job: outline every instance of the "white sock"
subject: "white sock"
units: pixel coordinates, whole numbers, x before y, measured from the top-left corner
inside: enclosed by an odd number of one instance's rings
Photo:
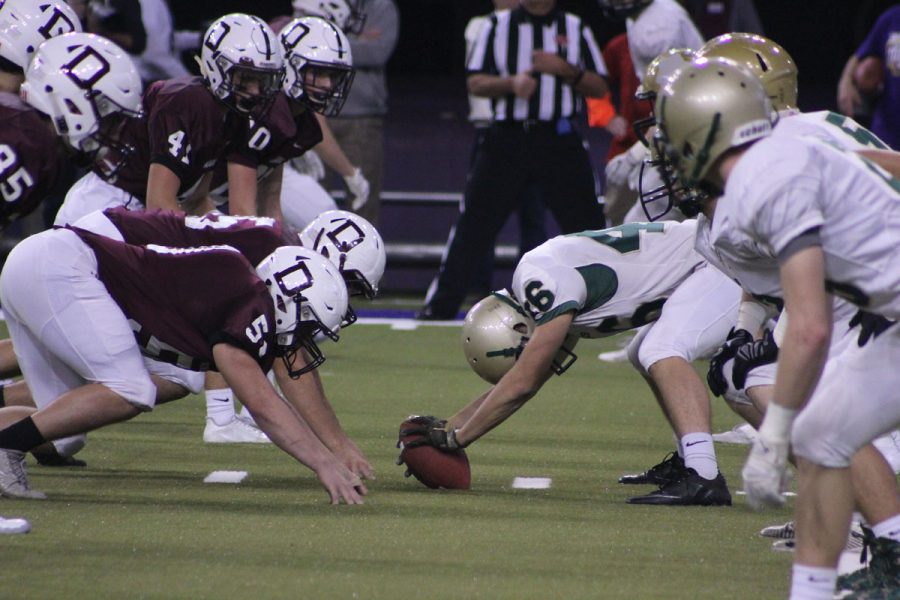
[[[713,440],[710,433],[697,432],[688,434],[682,437],[680,445],[684,453],[685,467],[694,469],[703,479],[715,479],[719,472],[717,462]]]
[[[792,570],[792,576],[790,600],[831,600],[834,595],[837,577],[837,569],[806,566],[794,563]]]
[[[223,389],[205,390],[205,394],[207,410],[207,417],[211,419],[218,425],[222,426],[228,424],[235,416],[235,412],[233,400],[233,391],[229,388],[221,388]]]
[[[897,514],[873,526],[872,531],[876,537],[887,538],[897,541],[900,541],[900,514]]]

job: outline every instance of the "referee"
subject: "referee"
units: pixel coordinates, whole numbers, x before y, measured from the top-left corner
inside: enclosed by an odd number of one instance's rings
[[[576,16],[556,9],[555,0],[520,0],[519,8],[494,12],[477,40],[467,62],[469,93],[493,99],[493,121],[483,137],[469,175],[458,220],[452,231],[439,273],[429,288],[424,307],[416,316],[422,320],[454,319],[479,269],[473,264],[492,254],[498,233],[513,210],[517,209],[528,188],[534,187],[565,233],[604,228],[603,210],[596,200],[593,175],[588,154],[571,120],[581,103],[577,95],[602,96],[607,90],[605,65],[591,30]]]

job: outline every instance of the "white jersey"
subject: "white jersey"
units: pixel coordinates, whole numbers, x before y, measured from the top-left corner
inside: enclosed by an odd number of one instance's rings
[[[808,137],[815,138],[847,151],[856,151],[866,149],[890,149],[887,145],[874,134],[851,118],[829,111],[820,111],[803,113],[795,110],[787,110],[779,112],[779,120],[772,133],[772,137]],[[730,265],[734,265],[734,260],[727,257],[727,248],[714,248],[710,239],[710,230],[709,221],[702,213],[698,218],[697,238],[695,248],[708,262],[736,281],[740,279]],[[753,279],[770,276],[765,274],[779,271],[776,257],[767,256],[758,258],[754,263],[743,265],[744,279]],[[835,304],[836,318],[851,316],[857,310],[848,308],[843,301],[837,300]],[[780,298],[764,298],[780,309],[781,305]]]
[[[642,80],[648,64],[665,51],[675,48],[699,49],[704,43],[704,39],[684,8],[674,0],[655,0],[640,12],[636,19],[627,18],[626,26],[630,53],[637,77]]]
[[[555,237],[523,256],[513,275],[512,293],[540,325],[563,313],[574,310],[576,314],[570,332],[583,337],[601,337],[637,327],[656,320],[665,301],[688,276],[706,263],[693,249],[696,222],[632,223],[607,229]]]
[[[854,152],[848,152],[818,138],[773,135],[753,145],[741,158],[731,173],[724,194],[718,201],[715,218],[708,230],[709,239],[743,288],[759,298],[780,298],[782,294],[777,259],[780,253],[805,232],[818,228],[825,259],[826,285],[829,291],[867,310],[894,319],[900,317],[900,181]]]
[[[873,133],[849,117],[829,111],[804,112],[792,111],[785,111],[779,114],[780,118],[773,131],[773,135],[794,137],[807,136],[816,138],[846,150],[854,151],[868,149],[877,149],[890,150],[890,147]]]

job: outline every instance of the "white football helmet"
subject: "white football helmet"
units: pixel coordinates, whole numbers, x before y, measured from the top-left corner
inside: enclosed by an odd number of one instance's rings
[[[357,36],[362,30],[367,16],[361,9],[362,0],[293,0],[292,4],[295,16],[315,16],[324,18],[334,23],[344,32]]]
[[[515,364],[534,331],[535,324],[532,318],[511,296],[504,292],[495,292],[480,301],[471,308],[465,318],[462,330],[463,351],[470,366],[481,378],[492,384],[496,384]],[[577,358],[571,351],[577,341],[577,336],[568,336],[552,364],[553,371],[558,374],[565,372]]]
[[[334,116],[339,113],[349,92],[354,76],[350,44],[343,32],[331,22],[323,18],[310,16],[294,19],[283,28],[279,36],[285,62],[284,91],[290,98],[307,106],[311,109],[327,116]]]
[[[370,299],[377,294],[379,283],[384,273],[386,261],[386,250],[381,236],[371,223],[362,217],[351,212],[340,210],[330,210],[321,214],[304,228],[299,235],[302,245],[323,255],[338,267],[345,280],[351,296],[363,295]]]
[[[63,34],[82,31],[81,23],[74,11],[62,0],[0,0],[0,57],[16,65],[24,71],[40,45],[46,40]]]
[[[283,73],[283,60],[275,34],[267,24],[258,17],[240,13],[233,13],[219,18],[210,25],[203,38],[200,60],[201,70],[212,93],[230,108],[244,114],[265,112],[280,90]]]
[[[132,151],[117,139],[126,118],[140,118],[142,84],[133,62],[125,51],[109,40],[100,36],[84,33],[70,33],[52,38],[41,45],[27,69],[20,93],[23,100],[50,118],[57,132],[68,146],[77,151],[92,155],[95,161],[102,159],[109,149],[115,149],[122,162]]]
[[[275,311],[276,354],[282,358],[290,376],[295,379],[317,367],[326,359],[313,339],[320,334],[334,341],[338,340],[338,333],[348,306],[348,298],[346,286],[338,270],[331,262],[312,250],[298,246],[282,246],[265,258],[256,268],[257,274],[267,286],[272,297]],[[297,353],[300,348],[307,350],[310,361],[299,368],[294,368]]]
[[[757,77],[734,61],[722,58],[697,58],[679,70],[660,91],[656,108],[658,128],[654,139],[661,157],[672,164],[679,180],[686,187],[703,189],[708,185],[717,186],[716,176],[712,169],[718,158],[730,149],[751,143],[769,135],[773,127],[773,109],[768,95]]]

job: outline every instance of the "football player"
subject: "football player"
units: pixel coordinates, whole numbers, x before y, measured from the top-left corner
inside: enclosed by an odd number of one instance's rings
[[[171,384],[147,372],[141,354],[193,371],[218,369],[243,398],[261,426],[277,446],[314,471],[334,502],[361,503],[366,490],[359,477],[346,468],[287,403],[283,402],[265,375],[272,367],[281,390],[292,406],[300,403],[305,386],[299,378],[324,360],[313,339],[318,333],[335,340],[347,307],[347,289],[334,265],[316,253],[297,246],[282,246],[254,266],[236,249],[221,245],[186,249],[153,245],[133,246],[76,227],[47,231],[26,239],[11,252],[0,277],[0,296],[23,372],[41,408],[37,411],[5,407],[0,412],[0,493],[7,496],[38,499],[46,496],[30,488],[24,469],[24,453],[45,442],[137,416],[154,407],[158,388]],[[186,294],[196,301],[183,303]]]
[[[677,72],[660,93],[657,144],[684,186],[704,189],[708,194],[697,201],[707,220],[700,224],[720,259],[748,293],[776,303],[782,300],[789,317],[779,355],[774,394],[742,474],[749,501],[756,505],[779,504],[789,444],[797,457],[800,475],[797,521],[798,541],[792,580],[792,598],[831,598],[835,588],[837,560],[847,536],[853,497],[848,466],[857,449],[900,424],[900,409],[892,396],[899,382],[892,362],[900,345],[900,331],[887,320],[900,318],[900,303],[896,240],[900,232],[900,181],[856,152],[848,152],[813,136],[779,135],[780,124],[773,127],[771,100],[757,77],[731,60],[702,57]],[[872,585],[900,586],[900,508],[895,481],[878,496],[877,517],[865,512],[885,557],[879,581],[868,581]],[[881,323],[826,363],[833,324],[832,294],[856,304],[862,322]]]
[[[554,372],[554,361],[561,348],[571,349],[572,337],[601,337],[647,325],[633,349],[636,365],[649,382],[678,439],[678,453],[648,473],[624,478],[623,483],[658,483],[657,491],[630,499],[629,503],[663,505],[731,505],[731,495],[718,467],[710,430],[710,403],[706,388],[690,364],[693,359],[710,354],[727,335],[740,296],[737,286],[693,251],[696,222],[636,223],[553,238],[522,257],[513,276],[512,295],[501,299],[505,306],[490,298],[473,308],[467,319],[466,343],[479,351],[469,357],[475,370],[492,369],[487,378],[497,385],[446,420],[421,423],[429,443],[443,450],[467,446],[504,421],[534,395]],[[497,329],[479,322],[498,309],[517,316],[525,328],[515,335],[527,346],[497,347],[490,336]],[[500,335],[521,329],[517,322],[510,321]],[[495,371],[491,364],[501,362],[503,366]]]
[[[265,113],[279,91],[283,72],[281,55],[274,34],[265,22],[256,17],[235,13],[218,18],[205,32],[200,58],[202,77],[177,78],[154,83],[145,92],[143,101],[146,117],[123,128],[121,138],[127,147],[128,159],[119,169],[120,153],[113,153],[95,163],[92,171],[73,186],[56,218],[56,225],[68,224],[91,212],[112,206],[122,205],[134,210],[160,208],[205,213],[212,170],[220,159],[228,140],[244,131],[244,123]]]

